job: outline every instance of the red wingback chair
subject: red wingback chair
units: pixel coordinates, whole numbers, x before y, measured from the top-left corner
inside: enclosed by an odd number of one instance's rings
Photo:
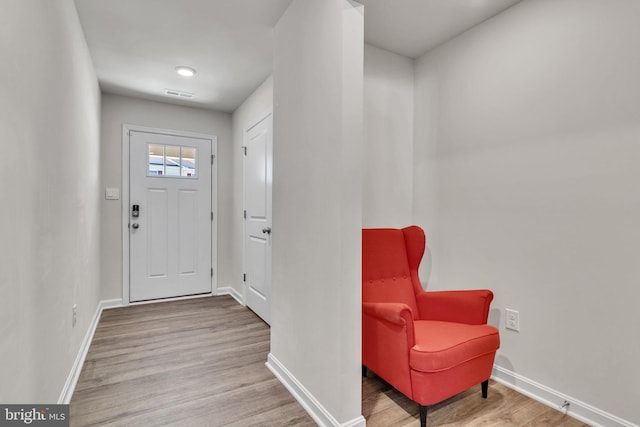
[[[401,229],[364,229],[362,237],[362,272],[363,328],[362,341],[363,375],[370,369],[403,394],[420,405],[421,426],[426,427],[427,406],[437,403],[478,384],[482,384],[482,396],[486,398],[495,355],[499,345],[499,334],[496,328],[486,324],[493,293],[488,290],[475,290],[424,292],[418,274],[418,268],[424,254],[426,239],[423,230],[415,225]]]

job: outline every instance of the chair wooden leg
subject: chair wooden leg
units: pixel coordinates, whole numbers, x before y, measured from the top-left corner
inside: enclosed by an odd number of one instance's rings
[[[488,395],[488,386],[489,380],[487,380],[481,383],[482,393],[482,397],[486,399]]]
[[[365,365],[362,365],[362,377],[367,377],[367,369]]]
[[[427,411],[427,407],[422,405],[420,405],[420,423],[421,427],[426,427]]]

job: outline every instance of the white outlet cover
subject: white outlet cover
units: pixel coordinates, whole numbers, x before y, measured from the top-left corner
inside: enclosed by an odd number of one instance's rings
[[[506,320],[505,325],[506,329],[507,329],[519,332],[520,331],[519,322],[519,312],[515,310],[509,309],[505,309],[506,315]]]

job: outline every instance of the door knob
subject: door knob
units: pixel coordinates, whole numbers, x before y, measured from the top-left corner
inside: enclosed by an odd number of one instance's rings
[[[133,223],[132,226],[133,229],[137,229],[139,228],[139,224],[137,223]]]
[[[271,232],[271,228],[269,227],[265,228],[263,228],[262,231],[264,234],[270,234]]]

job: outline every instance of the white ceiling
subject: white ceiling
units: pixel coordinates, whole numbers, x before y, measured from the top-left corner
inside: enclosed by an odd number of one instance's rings
[[[272,72],[273,28],[292,0],[75,0],[77,9],[102,90],[106,92],[231,112]],[[365,42],[410,57],[418,57],[433,47],[461,33],[516,3],[521,0],[361,0],[365,5]],[[198,70],[196,76],[187,79],[176,74],[175,69],[179,65],[188,65]],[[194,97],[189,101],[164,95],[165,88],[193,93]]]
[[[389,50],[411,58],[419,57],[434,47],[443,43],[512,6],[522,0],[362,0],[365,7],[365,41],[375,46]]]

